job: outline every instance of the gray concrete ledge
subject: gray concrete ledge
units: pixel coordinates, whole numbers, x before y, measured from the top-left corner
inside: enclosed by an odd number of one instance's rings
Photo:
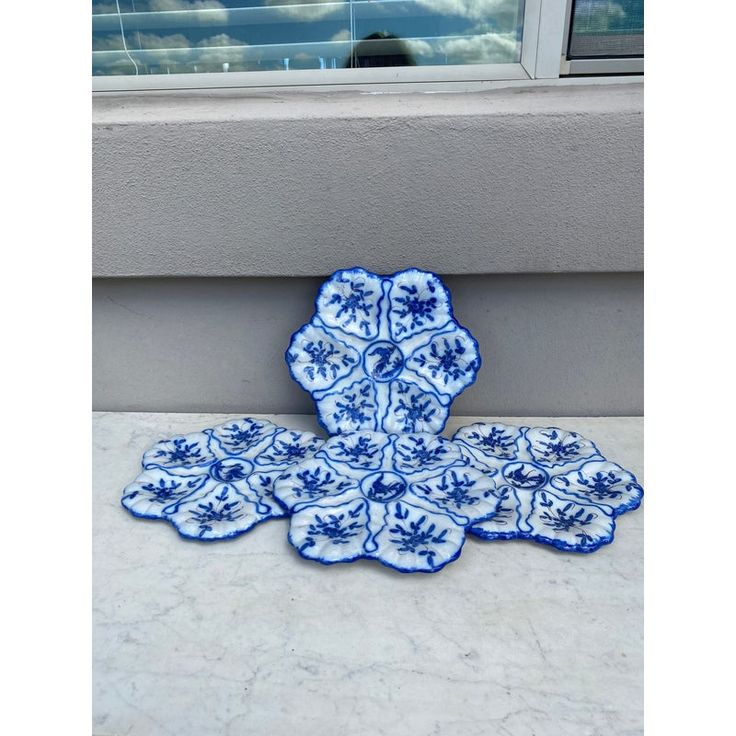
[[[351,92],[254,91],[104,96],[94,98],[93,271],[97,277],[151,276],[320,276],[354,263],[386,273],[412,264],[447,274],[538,272],[626,272],[642,270],[642,84],[597,86],[520,87],[478,92],[380,95]]]

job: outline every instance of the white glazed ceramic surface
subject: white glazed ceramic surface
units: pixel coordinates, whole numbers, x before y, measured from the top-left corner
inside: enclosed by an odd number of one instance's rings
[[[327,564],[369,558],[402,572],[435,572],[459,556],[465,537],[465,527],[494,515],[499,504],[493,472],[480,471],[469,466],[455,443],[427,432],[401,435],[364,431],[331,437],[313,457],[293,466],[274,482],[274,495],[291,513],[289,541],[303,557]]]

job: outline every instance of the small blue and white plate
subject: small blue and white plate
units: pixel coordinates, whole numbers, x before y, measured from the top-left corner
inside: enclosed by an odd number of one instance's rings
[[[349,562],[363,558],[374,559],[400,572],[436,572],[459,556],[465,539],[466,526],[494,517],[500,504],[493,472],[483,472],[468,465],[456,443],[428,433],[390,434],[372,431],[362,431],[331,437],[314,456],[291,467],[274,482],[274,497],[291,513],[289,540],[302,557],[326,564]]]
[[[522,427],[497,423],[477,423],[459,429],[452,439],[471,466],[488,473],[496,483],[499,508],[493,516],[470,526],[469,533],[486,540],[507,539],[530,539],[565,551],[592,552],[613,541],[616,516],[639,507],[644,491],[632,473],[604,458],[594,443],[578,434],[555,427]]]
[[[243,417],[203,431],[162,440],[143,454],[143,472],[123,491],[122,504],[132,515],[143,518],[169,520],[183,537],[204,541],[221,540],[241,535],[262,521],[285,516],[283,509],[273,498],[273,480],[293,464],[311,457],[324,442],[312,433],[292,431],[264,420]]]
[[[291,375],[314,398],[320,423],[330,435],[363,430],[383,431],[389,433],[440,432],[445,425],[452,399],[475,381],[481,361],[476,340],[454,320],[449,292],[436,274],[411,268],[387,277],[355,268],[336,272],[320,287],[313,318],[293,335],[285,356]]]

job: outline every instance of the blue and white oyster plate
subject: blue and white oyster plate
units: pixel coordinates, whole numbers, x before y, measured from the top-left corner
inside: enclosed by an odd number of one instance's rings
[[[361,431],[332,437],[310,458],[293,465],[274,482],[274,497],[291,513],[289,540],[302,557],[326,564],[354,561],[363,558],[372,559],[401,572],[436,572],[459,556],[465,539],[466,527],[491,517],[497,512],[499,501],[493,472],[483,472],[468,465],[456,443],[429,433],[389,434],[373,431]]]
[[[316,299],[315,312],[310,321],[293,334],[285,356],[293,379],[313,396],[320,423],[330,435],[363,430],[383,431],[389,433],[440,432],[445,425],[453,398],[475,381],[481,363],[476,339],[453,318],[450,293],[435,274],[412,268],[386,277],[358,268],[336,271],[322,286]]]
[[[264,520],[285,516],[283,509],[272,497],[273,480],[295,463],[311,457],[324,442],[312,433],[292,431],[264,420],[243,417],[203,431],[162,440],[144,453],[142,461],[143,470],[134,481],[125,488],[121,502],[130,513],[140,518],[169,520],[182,537],[204,541],[221,540],[239,536]]]
[[[477,423],[460,428],[453,438],[463,457],[474,467],[488,473],[496,482],[499,507],[495,515],[470,526],[469,533],[486,540],[507,539],[527,539],[550,545],[564,551],[592,552],[613,541],[616,517],[639,506],[644,492],[632,473],[605,458],[593,442],[576,433],[553,427],[524,427],[495,423]]]

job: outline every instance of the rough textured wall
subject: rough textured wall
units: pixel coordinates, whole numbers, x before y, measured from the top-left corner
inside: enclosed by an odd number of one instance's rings
[[[485,361],[480,379],[456,402],[455,413],[492,415],[637,414],[642,412],[642,277],[642,159],[642,84],[521,88],[457,94],[383,94],[244,91],[96,97],[94,105],[94,261],[95,285],[94,404],[97,409],[241,412],[310,412],[308,396],[289,380],[282,356],[291,332],[309,317],[318,279],[336,269],[357,264],[384,274],[412,265],[446,274],[468,274],[450,278],[459,319],[478,336]]]
[[[311,315],[319,279],[97,279],[94,288],[94,407],[100,410],[198,411],[233,413],[311,413],[314,409],[307,395],[289,377],[283,356],[291,334]],[[456,316],[478,339],[484,363],[477,382],[455,401],[454,414],[491,415],[633,415],[642,413],[642,274],[558,274],[538,275],[454,276],[445,280],[452,291]]]
[[[96,98],[94,116],[94,271],[96,276],[275,276],[323,275],[356,262],[384,274],[418,262],[440,273],[641,271],[642,267],[642,85],[540,87],[457,94],[256,93]]]

